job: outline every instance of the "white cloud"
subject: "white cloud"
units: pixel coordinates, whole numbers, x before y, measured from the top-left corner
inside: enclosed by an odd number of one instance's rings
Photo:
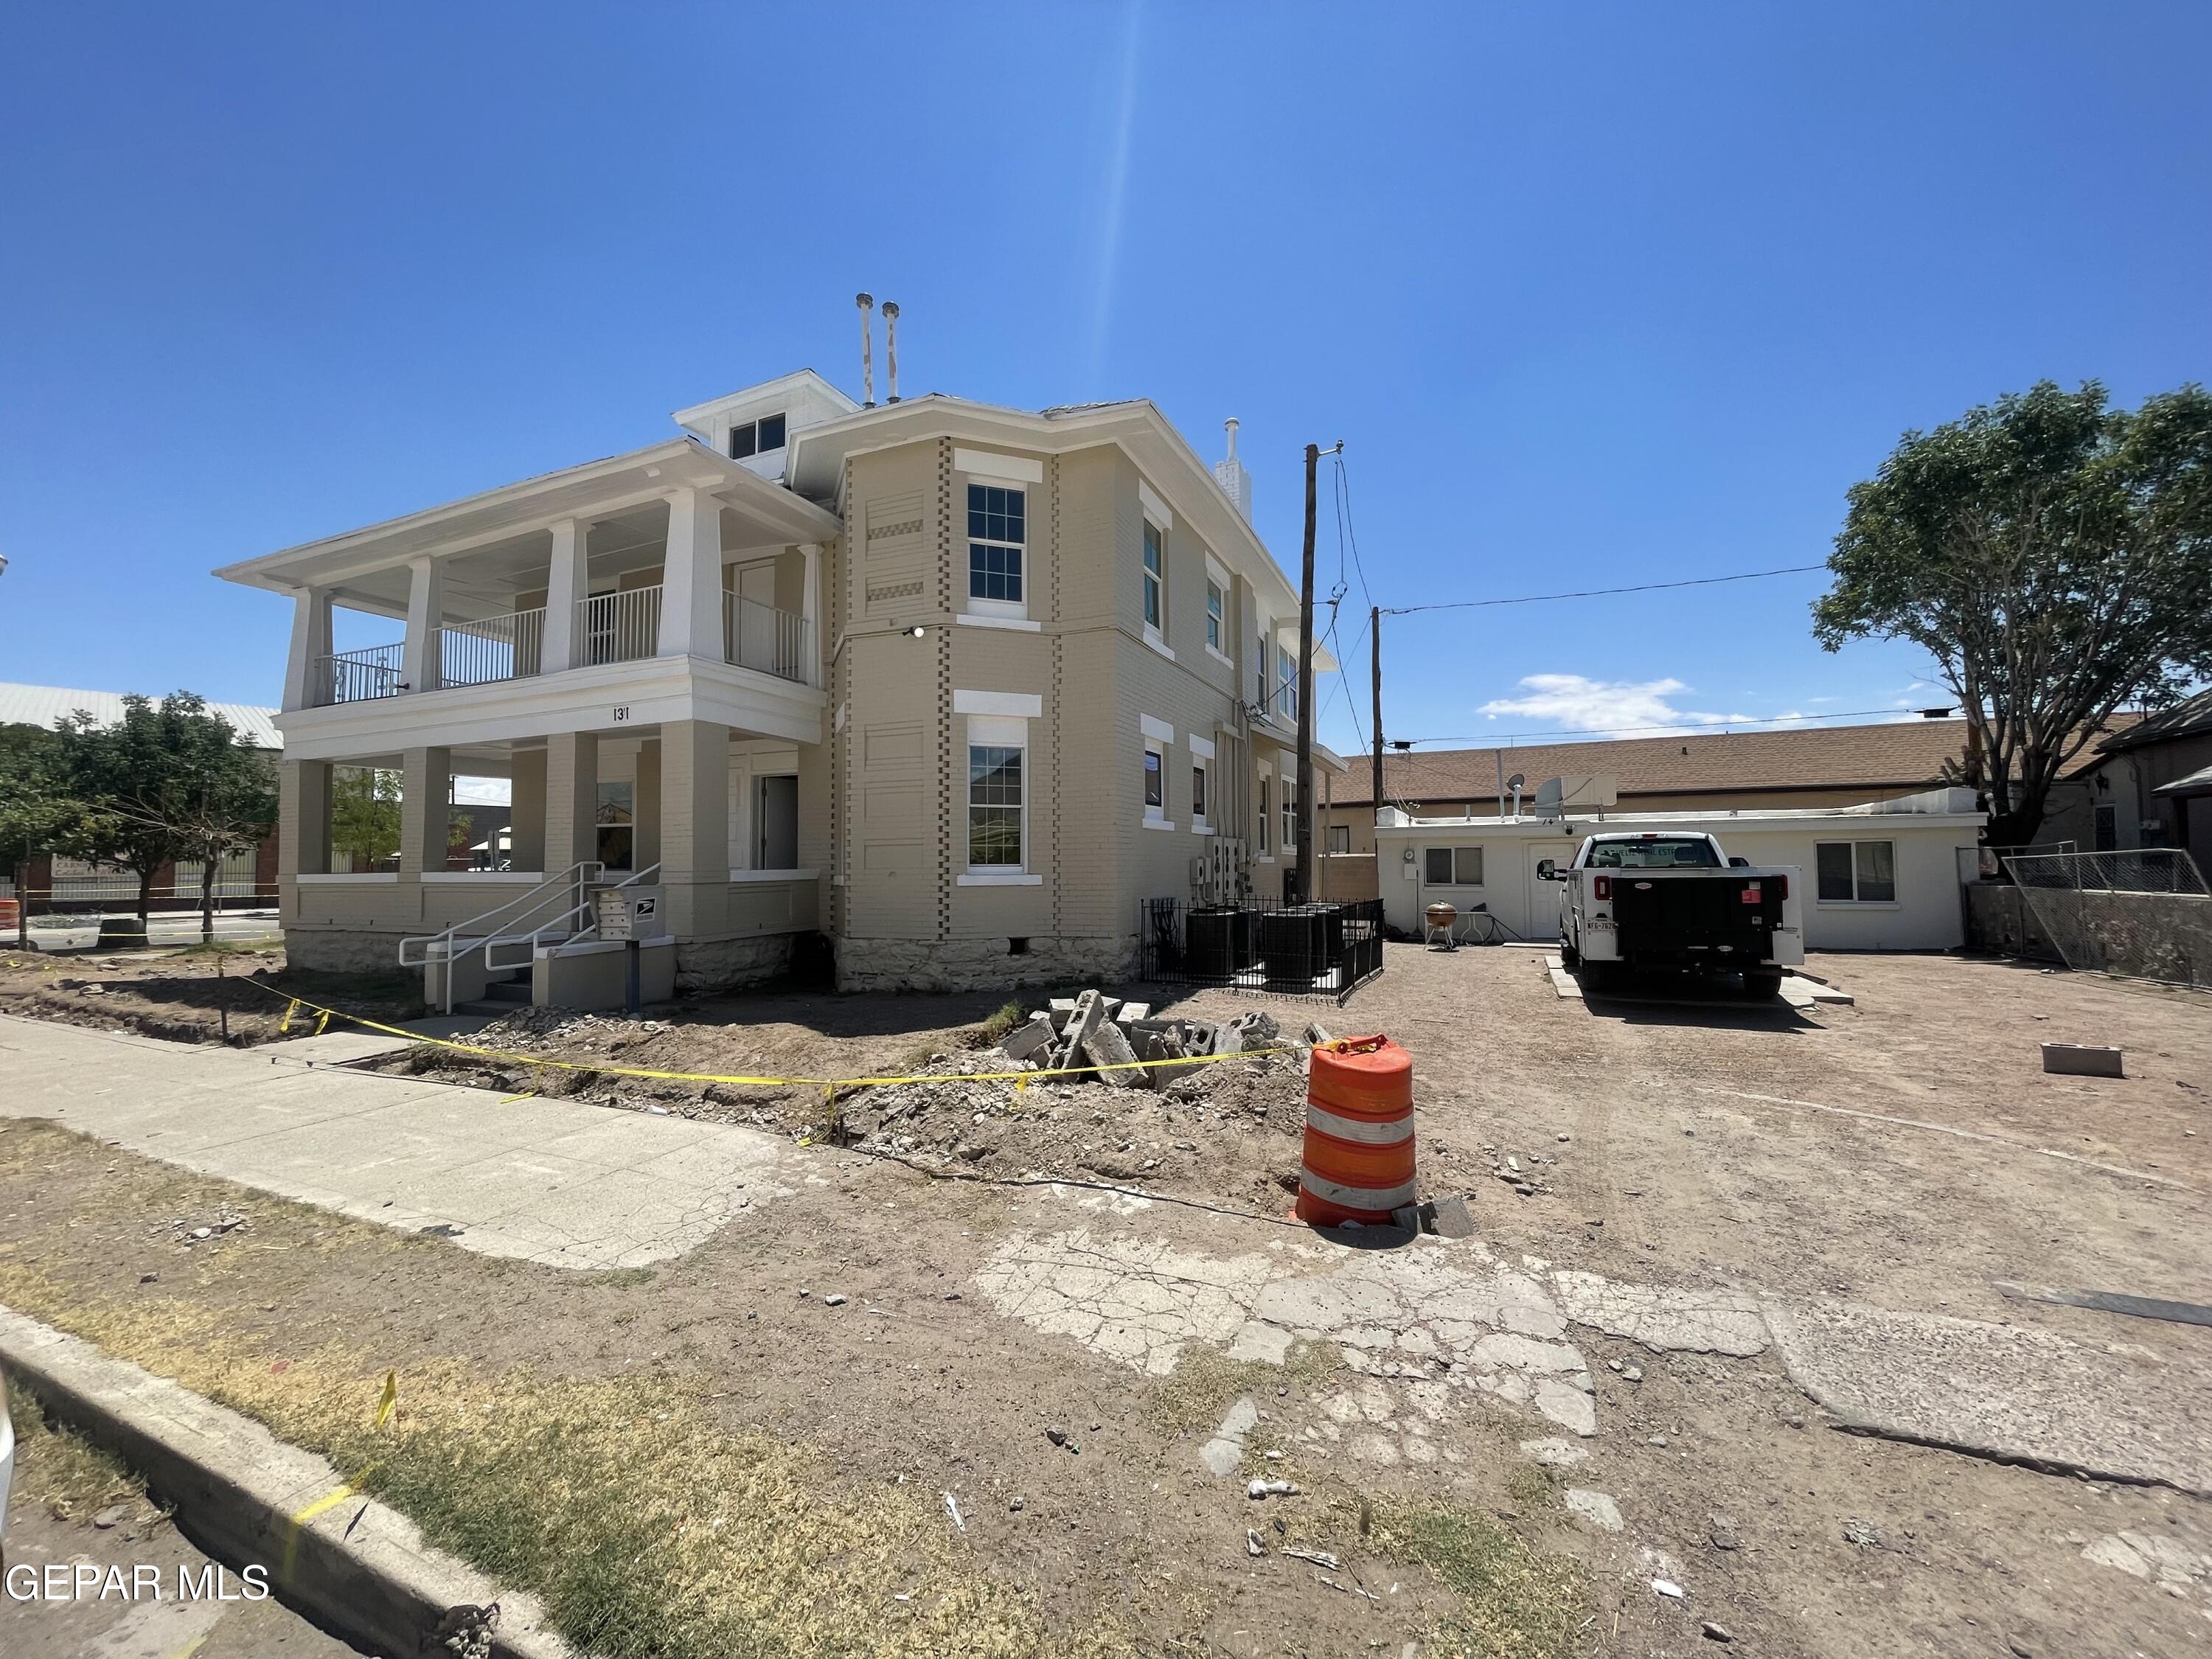
[[[453,779],[453,799],[457,805],[511,805],[511,782],[508,779],[466,776],[457,776]]]
[[[1571,732],[1601,732],[1626,728],[1653,728],[1635,732],[1632,735],[1652,736],[1685,733],[1704,726],[1760,719],[1748,714],[1680,709],[1672,700],[1692,688],[1672,677],[1644,683],[1604,682],[1574,674],[1540,674],[1525,677],[1517,684],[1529,695],[1490,701],[1476,711],[1494,719],[1505,715],[1546,722]]]

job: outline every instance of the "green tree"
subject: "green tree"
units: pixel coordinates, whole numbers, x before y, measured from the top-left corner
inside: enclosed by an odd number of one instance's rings
[[[1929,653],[1973,729],[1966,782],[1984,793],[1991,813],[1985,839],[1997,846],[2030,843],[2042,823],[2051,785],[2123,702],[2166,703],[2212,672],[2212,397],[2194,384],[2148,399],[2135,411],[2109,407],[2105,387],[2092,381],[2070,392],[2046,380],[1926,433],[1908,431],[1874,478],[1856,485],[1829,565],[1835,584],[1814,606],[1814,635],[1831,652],[1851,638],[1905,638]]]
[[[39,853],[74,842],[83,836],[86,808],[69,793],[60,769],[61,739],[53,730],[37,726],[15,723],[0,726],[0,866],[14,878],[16,888],[18,944],[28,949],[30,902],[25,884],[31,860]]]
[[[369,870],[397,855],[402,842],[402,788],[400,774],[388,769],[345,768],[336,769],[331,787],[331,850],[350,855],[355,870]]]
[[[227,853],[257,844],[276,820],[276,795],[273,770],[264,756],[240,743],[234,729],[194,694],[179,691],[155,704],[143,696],[126,696],[123,720],[106,726],[82,710],[65,719],[59,728],[59,772],[69,795],[88,809],[64,842],[65,850],[129,870],[138,877],[137,915],[143,924],[149,910],[152,883],[158,870],[181,859],[204,858],[212,869]],[[212,884],[204,874],[203,927],[212,934]]]

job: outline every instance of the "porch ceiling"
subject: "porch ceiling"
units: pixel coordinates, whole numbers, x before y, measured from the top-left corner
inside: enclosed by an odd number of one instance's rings
[[[738,519],[733,544],[744,546],[817,542],[836,536],[842,527],[836,515],[688,437],[511,485],[344,534],[221,568],[214,574],[226,580],[286,593],[313,585],[340,589],[347,604],[404,615],[407,587],[406,562],[416,556],[470,554],[449,571],[449,587],[464,598],[476,586],[489,599],[543,560],[546,530],[565,518],[592,519],[594,562],[600,549],[656,537],[665,515],[660,501],[671,489],[706,489]]]

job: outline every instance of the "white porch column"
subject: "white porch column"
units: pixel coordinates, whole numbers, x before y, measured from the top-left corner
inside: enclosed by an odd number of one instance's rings
[[[401,678],[407,690],[414,693],[438,690],[441,683],[440,634],[442,625],[442,572],[436,560],[425,556],[410,560],[410,587]]]
[[[661,656],[696,656],[720,661],[725,659],[720,504],[704,489],[684,488],[670,492],[658,653]]]
[[[820,602],[818,593],[822,549],[818,544],[804,544],[799,549],[804,562],[802,599],[802,611],[805,635],[804,667],[808,685],[821,686],[824,680],[820,670],[823,647],[819,636]]]
[[[324,690],[316,682],[320,671],[320,659],[331,654],[331,599],[329,588],[308,586],[297,591],[282,708],[287,711],[316,706]]]
[[[580,520],[564,520],[553,526],[541,660],[543,672],[557,672],[577,665],[575,642],[580,606],[588,596],[589,582],[587,550],[589,523]]]

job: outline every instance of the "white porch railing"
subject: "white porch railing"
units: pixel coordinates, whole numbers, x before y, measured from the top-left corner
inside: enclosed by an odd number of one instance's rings
[[[534,676],[540,673],[545,612],[543,607],[447,626],[440,631],[440,684],[446,687],[470,686]]]
[[[576,637],[577,666],[650,659],[658,652],[662,588],[659,585],[591,597],[577,602]]]
[[[733,664],[802,683],[808,682],[811,629],[806,617],[724,590],[725,659]]]
[[[315,658],[311,690],[313,705],[320,707],[390,697],[400,692],[404,646],[396,643]]]

